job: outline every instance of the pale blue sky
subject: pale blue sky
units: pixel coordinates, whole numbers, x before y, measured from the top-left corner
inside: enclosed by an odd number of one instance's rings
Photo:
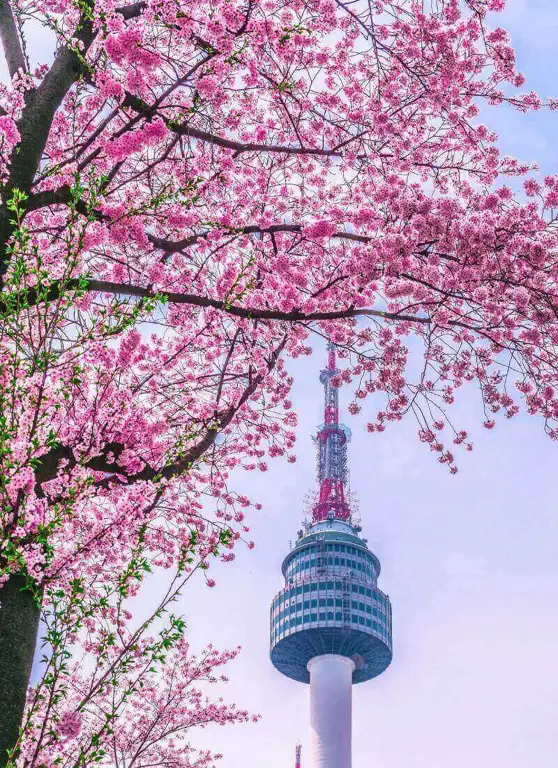
[[[475,391],[470,390],[456,409],[457,421],[471,424],[476,449],[459,455],[460,474],[452,478],[416,439],[412,421],[373,437],[362,429],[366,419],[344,418],[354,431],[350,451],[352,487],[359,497],[364,533],[384,566],[379,586],[390,594],[393,606],[394,661],[384,676],[354,689],[354,768],[555,768],[558,763],[558,508],[555,479],[558,473],[558,446],[544,436],[541,422],[526,416],[499,423],[493,432],[484,431]],[[243,653],[229,668],[230,681],[224,695],[264,716],[259,724],[209,730],[193,736],[193,742],[225,752],[221,768],[291,768],[297,738],[303,742],[303,765],[308,766],[308,688],[278,675],[268,660],[268,615],[270,600],[282,584],[280,565],[301,520],[303,496],[314,484],[314,454],[309,435],[320,420],[321,390],[317,377],[323,361],[321,353],[290,366],[297,379],[293,399],[300,415],[298,462],[293,468],[274,460],[266,476],[247,475],[246,489],[265,506],[251,521],[256,550],[239,552],[236,562],[216,569],[217,588],[190,587],[181,602],[193,644],[211,641],[220,646],[243,645]],[[558,5],[555,0],[508,0],[509,8],[497,22],[511,29],[520,67],[528,76],[528,85],[544,96],[558,96]],[[490,111],[482,118],[500,132],[503,151],[540,163],[544,172],[558,172],[557,113],[518,115],[510,110]]]

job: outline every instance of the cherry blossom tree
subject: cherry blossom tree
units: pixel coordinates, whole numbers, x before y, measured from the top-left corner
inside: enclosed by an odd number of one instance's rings
[[[92,584],[76,578],[68,590],[58,590],[50,596],[42,646],[50,649],[44,658],[41,679],[28,691],[28,702],[19,740],[12,753],[22,765],[78,766],[82,765],[133,766],[171,766],[178,768],[209,768],[221,755],[196,749],[186,740],[192,728],[216,724],[221,725],[259,719],[232,705],[209,698],[206,690],[209,685],[228,681],[217,669],[236,656],[239,651],[220,653],[210,646],[198,657],[193,654],[184,639],[185,621],[171,614],[167,623],[156,627],[157,621],[175,599],[190,576],[181,568],[175,575],[159,604],[149,618],[131,632],[126,598],[136,589],[141,558],[138,552],[118,581],[118,588],[102,579]],[[83,630],[80,644],[77,635],[79,628]],[[102,611],[101,621],[97,614],[100,606]],[[97,600],[91,598],[97,591]]]
[[[488,428],[523,407],[540,416],[551,439],[558,437],[556,238],[557,177],[537,178],[533,166],[499,154],[496,135],[480,122],[480,109],[505,104],[522,112],[556,106],[525,90],[506,31],[492,27],[488,13],[502,10],[505,0],[288,0],[143,0],[127,5],[107,0],[0,0],[0,33],[9,75],[0,92],[0,386],[1,524],[0,687],[4,694],[0,726],[0,753],[36,766],[38,750],[56,749],[64,735],[74,740],[68,764],[87,765],[95,727],[86,690],[98,680],[70,667],[75,643],[110,667],[116,653],[123,671],[97,690],[95,707],[109,717],[114,753],[129,756],[136,739],[151,727],[135,713],[136,691],[120,701],[153,640],[145,640],[136,658],[128,606],[130,577],[139,585],[152,566],[186,575],[206,571],[213,556],[230,559],[247,532],[243,514],[251,506],[236,470],[267,470],[267,456],[293,457],[295,417],[284,359],[308,354],[311,333],[332,339],[344,364],[336,382],[353,384],[352,413],[365,409],[371,433],[410,415],[417,420],[419,438],[455,473],[454,445],[470,448],[466,425],[454,424],[451,407],[466,382],[477,385]],[[42,612],[47,672],[38,692],[26,692]],[[182,672],[169,682],[167,667],[162,682],[150,678],[144,685],[163,685],[170,701],[185,683]],[[55,47],[52,60],[28,44],[37,29]],[[183,727],[154,712],[154,732]],[[171,670],[184,662],[183,639],[175,637]],[[524,176],[524,191],[518,196],[508,178]],[[64,646],[56,626],[65,614]]]

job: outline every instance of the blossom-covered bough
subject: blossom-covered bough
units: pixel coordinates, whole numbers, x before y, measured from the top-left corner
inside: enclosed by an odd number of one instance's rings
[[[1,459],[0,752],[22,765],[210,765],[212,756],[187,749],[173,737],[197,722],[245,719],[246,713],[206,702],[197,688],[185,695],[195,665],[184,642],[182,621],[169,613],[166,596],[148,621],[135,625],[129,606],[150,568],[166,568],[173,574],[170,601],[196,570],[206,571],[213,556],[231,560],[233,545],[247,533],[239,468],[266,470],[266,456],[284,455],[293,462],[295,420],[283,358],[308,354],[311,333],[332,339],[345,366],[337,381],[354,384],[353,414],[365,407],[371,433],[409,415],[417,419],[419,436],[454,473],[453,444],[471,447],[464,425],[453,423],[450,407],[464,383],[476,382],[490,429],[499,413],[512,417],[521,405],[542,417],[549,436],[558,436],[556,235],[557,178],[536,179],[530,166],[499,154],[495,135],[479,121],[480,108],[503,103],[522,111],[556,106],[524,91],[508,36],[486,16],[503,8],[503,0],[358,0],[147,0],[127,5],[108,0],[0,0],[0,31],[8,72],[0,93],[0,453]],[[25,696],[41,612],[45,657],[39,682]],[[516,197],[505,178],[524,175],[524,193]],[[141,689],[149,692],[150,709],[144,709]],[[37,62],[51,44],[55,53]]]

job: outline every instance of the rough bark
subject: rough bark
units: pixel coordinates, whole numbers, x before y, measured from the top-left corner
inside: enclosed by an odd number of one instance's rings
[[[27,70],[26,62],[17,27],[10,4],[7,0],[0,0],[0,36],[10,76],[13,78],[20,70],[25,73]]]
[[[39,87],[26,93],[26,105],[18,124],[21,140],[12,153],[10,160],[10,172],[4,192],[4,203],[0,209],[0,281],[5,274],[9,263],[6,247],[13,233],[13,216],[5,204],[15,189],[29,193],[47,141],[52,121],[56,112],[70,88],[83,72],[83,59],[95,37],[95,33],[91,21],[83,17],[74,36],[83,45],[79,55],[72,49],[65,47],[59,51],[52,66]]]
[[[7,752],[15,746],[25,705],[26,691],[31,671],[36,644],[40,610],[30,591],[25,589],[25,581],[22,576],[13,575],[0,591],[0,767],[7,765]]]

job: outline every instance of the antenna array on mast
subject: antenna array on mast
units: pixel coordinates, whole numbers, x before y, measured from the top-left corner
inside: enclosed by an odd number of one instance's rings
[[[319,497],[312,509],[312,521],[318,522],[332,518],[347,521],[351,519],[351,509],[346,497],[346,486],[348,477],[347,462],[347,444],[351,436],[350,430],[344,425],[339,423],[338,387],[332,382],[339,372],[337,368],[335,346],[330,342],[328,346],[328,358],[327,367],[320,372],[320,381],[324,387],[324,423],[320,426],[314,439],[317,445],[317,472],[319,487]]]

